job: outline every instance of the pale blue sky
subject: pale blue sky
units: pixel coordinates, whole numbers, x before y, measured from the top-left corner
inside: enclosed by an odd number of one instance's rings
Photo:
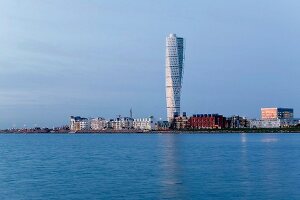
[[[135,117],[153,116],[166,118],[164,75],[165,37],[172,32],[186,38],[186,57],[181,109],[189,114],[198,113],[218,113],[226,115],[238,114],[250,117],[259,117],[260,107],[269,106],[294,107],[296,116],[300,116],[300,74],[300,2],[296,0],[201,0],[172,1],[168,0],[104,0],[1,0],[0,8],[0,128],[19,127],[26,125],[52,126],[66,124],[70,115],[114,117],[119,114],[128,115],[131,106]]]

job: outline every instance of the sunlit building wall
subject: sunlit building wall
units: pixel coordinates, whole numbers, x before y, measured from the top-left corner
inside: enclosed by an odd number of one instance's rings
[[[261,108],[261,119],[264,120],[275,120],[280,119],[289,120],[293,120],[293,109],[291,108]]]

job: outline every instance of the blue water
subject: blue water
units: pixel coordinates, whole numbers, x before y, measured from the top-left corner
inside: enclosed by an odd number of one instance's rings
[[[220,134],[182,135],[141,135],[133,134],[123,135],[119,134],[93,135],[49,135],[0,135],[0,199],[103,199],[290,199],[300,199],[300,134]]]

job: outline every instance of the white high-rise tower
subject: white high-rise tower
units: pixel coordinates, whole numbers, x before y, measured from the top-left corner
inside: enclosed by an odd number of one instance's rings
[[[182,82],[183,75],[184,57],[184,39],[180,37],[177,37],[176,34],[170,34],[166,39],[166,93],[167,113],[167,117],[168,121],[172,120],[174,116],[174,114],[180,114],[180,101]]]

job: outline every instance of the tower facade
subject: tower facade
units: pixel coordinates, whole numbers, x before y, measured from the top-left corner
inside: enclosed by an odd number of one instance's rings
[[[177,37],[176,34],[170,34],[166,39],[166,95],[167,113],[167,117],[168,121],[170,121],[174,118],[174,114],[180,114],[180,102],[182,82],[183,75],[184,59],[184,39],[180,37]]]

